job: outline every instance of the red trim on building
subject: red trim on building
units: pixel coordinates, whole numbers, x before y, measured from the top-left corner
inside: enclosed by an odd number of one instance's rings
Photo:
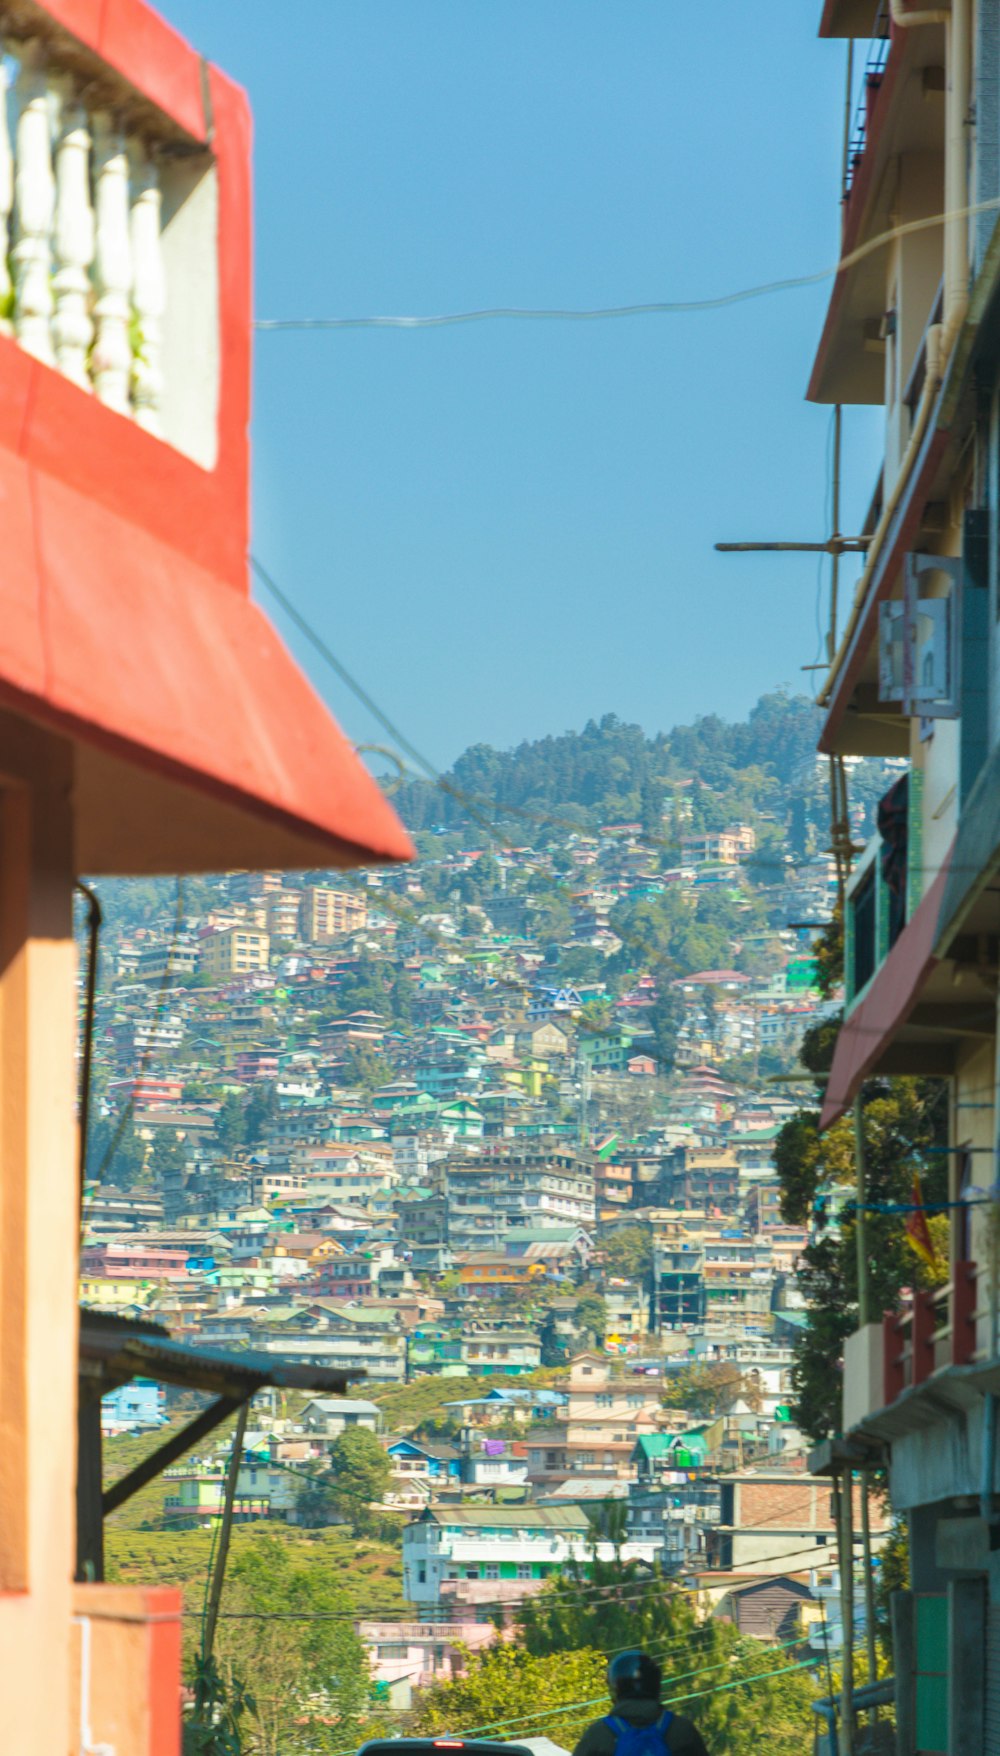
[[[251,120],[244,92],[206,63],[139,0],[54,0],[38,14],[56,20],[188,129],[202,135],[202,72],[210,102],[218,196],[217,223],[219,379],[216,465],[206,470],[0,336],[0,516],[4,532],[4,613],[0,621],[0,703],[68,732],[77,739],[321,843],[337,858],[408,859],[414,850],[392,809],[263,614],[250,600],[248,568],[251,321]]]
[[[149,1627],[148,1654],[149,1756],[180,1756],[181,1740],[182,1612],[183,1606],[182,1592],[175,1588],[157,1587],[145,1590],[144,1601]]]
[[[110,65],[196,140],[206,140],[201,81],[202,61],[197,52],[155,11],[142,0],[43,0],[38,13],[54,20],[84,46]]]
[[[840,1028],[820,1119],[820,1129],[825,1129],[842,1116],[852,1102],[865,1078],[876,1068],[880,1058],[917,1003],[925,983],[938,961],[933,952],[939,911],[951,857],[950,849],[939,873],[873,979],[868,991]]]

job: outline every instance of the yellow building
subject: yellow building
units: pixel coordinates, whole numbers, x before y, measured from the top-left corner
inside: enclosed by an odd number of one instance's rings
[[[96,1276],[82,1276],[79,1285],[80,1302],[90,1308],[111,1309],[145,1305],[149,1301],[153,1288],[149,1282],[122,1278],[108,1278]]]
[[[270,941],[269,934],[240,924],[214,934],[204,941],[201,949],[200,968],[202,972],[213,977],[221,977],[257,970],[267,970],[269,965]]]
[[[460,1285],[481,1289],[505,1286],[516,1287],[529,1286],[544,1278],[546,1273],[545,1265],[541,1262],[509,1259],[502,1255],[490,1253],[477,1253],[456,1266]]]
[[[302,895],[299,916],[299,930],[303,938],[310,942],[321,942],[338,936],[363,930],[367,924],[367,906],[363,899],[352,892],[324,887],[308,888]]]

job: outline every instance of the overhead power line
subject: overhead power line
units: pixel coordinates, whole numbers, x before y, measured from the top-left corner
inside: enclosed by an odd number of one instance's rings
[[[375,315],[256,319],[253,327],[262,332],[343,330],[363,328],[419,330],[499,320],[591,322],[634,317],[682,315],[714,311],[787,291],[800,290],[832,278],[899,238],[943,225],[947,221],[969,218],[1000,207],[999,197],[896,225],[848,253],[832,265],[810,273],[778,279],[700,299],[640,302],[626,305],[591,308],[541,308],[498,306],[447,313],[416,315]]]

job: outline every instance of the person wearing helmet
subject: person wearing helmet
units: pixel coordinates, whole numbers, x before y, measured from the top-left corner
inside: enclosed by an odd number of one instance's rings
[[[573,1756],[709,1756],[706,1747],[694,1723],[684,1716],[673,1714],[663,1707],[661,1697],[662,1674],[660,1665],[647,1654],[636,1649],[615,1654],[608,1665],[607,1678],[613,1705],[612,1714],[590,1723],[575,1746]]]

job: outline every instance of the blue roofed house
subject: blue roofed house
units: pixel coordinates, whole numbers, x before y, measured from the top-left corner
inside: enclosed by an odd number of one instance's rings
[[[110,1435],[140,1428],[157,1428],[167,1421],[165,1410],[165,1393],[161,1386],[150,1380],[136,1379],[111,1391],[101,1401],[101,1426],[103,1434]]]
[[[411,1437],[403,1437],[392,1442],[385,1447],[393,1469],[393,1481],[387,1498],[398,1504],[424,1504],[433,1492],[447,1486],[458,1486],[462,1480],[463,1454],[458,1447],[447,1441],[420,1441]]]

